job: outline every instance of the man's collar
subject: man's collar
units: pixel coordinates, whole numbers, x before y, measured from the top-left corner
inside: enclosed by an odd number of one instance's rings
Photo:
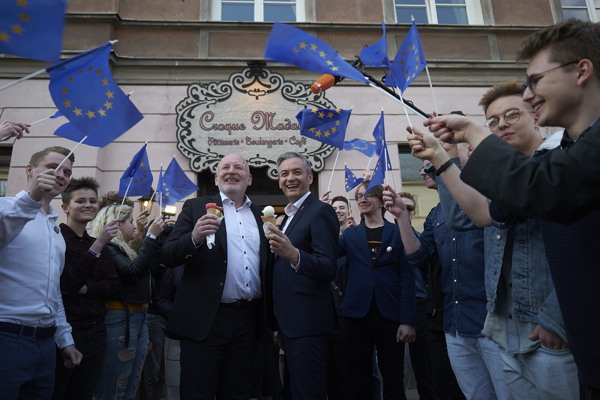
[[[566,130],[564,131],[562,140],[561,141],[561,148],[564,149],[568,148],[571,145],[581,138],[592,128],[596,126],[600,123],[600,117],[598,117],[595,121],[591,123],[589,127],[583,131],[579,137],[575,140],[571,139]]]
[[[247,205],[249,209],[251,207],[252,203],[248,196],[246,195],[244,195],[244,203],[242,204],[242,208],[243,207]],[[220,191],[220,196],[223,204],[225,204],[225,200],[234,201],[227,196],[227,195]]]
[[[293,208],[294,209],[299,209],[302,205],[306,198],[312,193],[309,191],[297,201],[293,204],[289,203],[288,204],[285,208],[285,214],[289,216]]]

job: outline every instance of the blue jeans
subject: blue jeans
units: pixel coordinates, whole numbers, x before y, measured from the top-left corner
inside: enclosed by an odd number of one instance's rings
[[[467,337],[446,333],[446,339],[449,358],[458,383],[467,400],[487,399],[492,400],[510,400],[512,396],[504,380],[497,344],[486,338],[477,338]]]
[[[38,339],[0,331],[0,396],[5,400],[22,399],[49,399],[52,395],[54,386],[55,360],[56,351],[53,338]]]
[[[551,350],[541,346],[528,353],[509,355],[503,348],[499,348],[504,378],[515,399],[540,400],[579,400],[579,384],[576,365],[572,354],[569,349],[557,350]]]
[[[137,390],[148,349],[149,342],[148,331],[146,323],[146,309],[136,311],[129,311],[130,315],[129,327],[130,331],[129,346],[125,346],[127,320],[127,311],[121,310],[108,310],[105,318],[107,333],[107,344],[105,358],[101,374],[94,395],[94,400],[110,400],[117,399],[130,400],[134,398]]]

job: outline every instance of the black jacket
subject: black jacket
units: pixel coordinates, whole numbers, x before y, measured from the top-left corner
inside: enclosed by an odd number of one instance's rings
[[[121,282],[122,290],[122,298],[117,300],[122,300],[127,303],[136,304],[149,304],[152,300],[152,282],[151,273],[159,264],[159,253],[161,246],[159,242],[153,239],[146,238],[143,242],[136,259],[132,262],[128,259],[117,245],[109,242],[108,247],[113,257],[115,268]]]

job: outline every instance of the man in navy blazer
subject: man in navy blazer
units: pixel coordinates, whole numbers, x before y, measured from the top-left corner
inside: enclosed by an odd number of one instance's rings
[[[248,400],[252,388],[255,342],[265,338],[266,324],[264,320],[263,285],[269,251],[268,244],[262,228],[262,209],[251,202],[245,194],[246,189],[252,182],[247,162],[238,154],[231,154],[221,158],[214,183],[219,187],[220,195],[192,199],[185,202],[178,220],[161,253],[163,263],[170,268],[185,264],[183,275],[173,303],[166,330],[181,339],[181,399],[225,399]],[[211,203],[222,208],[223,219],[208,213],[206,206]],[[207,239],[214,235],[214,244]]]
[[[269,262],[269,270],[272,275],[272,298],[274,309],[270,319],[272,330],[278,330],[284,349],[289,370],[292,396],[294,400],[326,400],[326,373],[328,342],[327,334],[335,329],[337,321],[331,294],[331,282],[335,278],[338,241],[339,223],[332,207],[318,200],[308,191],[313,178],[309,162],[299,153],[289,152],[281,155],[277,161],[280,187],[290,202],[285,208],[286,216],[281,225],[281,230],[270,226],[272,232],[269,236],[270,247],[274,253]]]

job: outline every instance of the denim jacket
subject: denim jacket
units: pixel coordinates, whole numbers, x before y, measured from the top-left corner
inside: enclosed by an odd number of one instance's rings
[[[437,252],[442,266],[442,290],[445,295],[444,310],[444,332],[469,337],[482,337],[481,331],[486,317],[484,281],[484,253],[483,230],[478,228],[467,232],[458,232],[448,228],[439,203],[429,214],[424,224],[424,230],[419,238],[421,245],[420,249],[413,253],[407,255],[408,261],[418,268],[430,262]]]
[[[513,259],[512,269],[513,275],[514,319],[537,323],[550,332],[566,340],[563,320],[556,295],[548,264],[540,227],[539,220],[528,218],[522,222],[514,224]],[[497,312],[497,288],[500,275],[506,242],[507,233],[511,225],[494,221],[494,226],[484,228],[485,242],[485,283],[487,302],[487,311],[492,312]],[[453,229],[460,231],[467,229],[471,229],[476,226],[464,212],[459,208],[441,179],[437,180],[441,204],[449,226]],[[460,166],[457,157],[454,162]]]

